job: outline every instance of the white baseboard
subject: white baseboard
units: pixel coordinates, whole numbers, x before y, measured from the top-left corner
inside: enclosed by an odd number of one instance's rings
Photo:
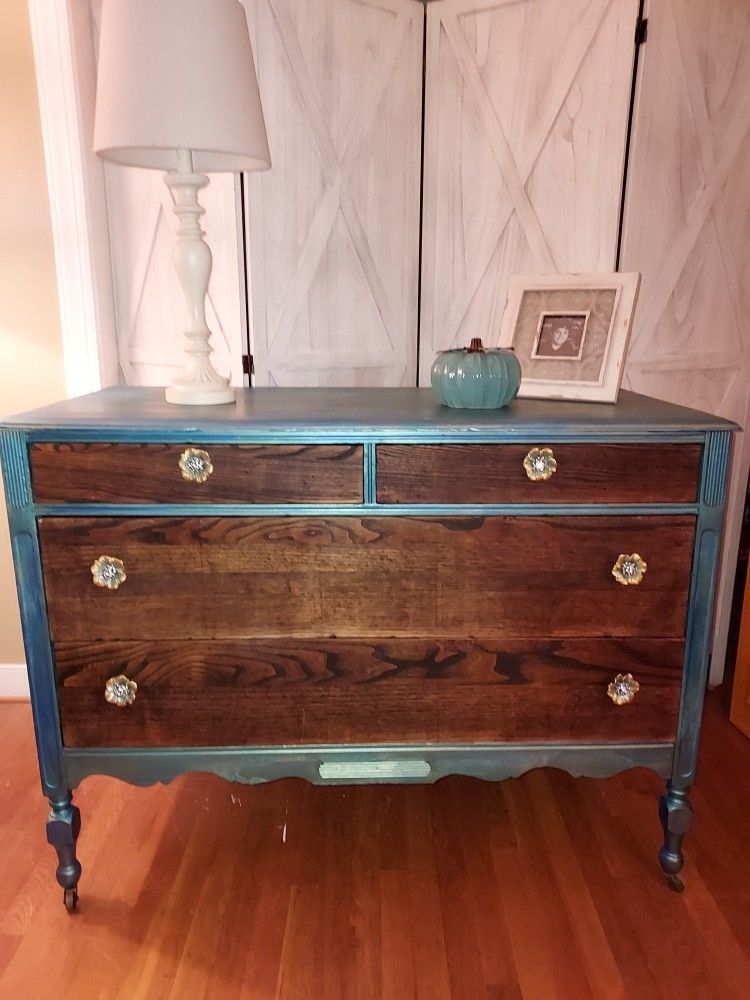
[[[29,699],[29,690],[26,666],[22,664],[0,664],[0,700],[6,700]]]

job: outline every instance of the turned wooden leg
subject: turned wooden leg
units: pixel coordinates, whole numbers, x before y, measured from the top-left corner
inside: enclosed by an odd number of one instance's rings
[[[664,833],[664,845],[660,852],[659,858],[662,869],[666,875],[668,883],[673,890],[681,893],[685,886],[679,874],[684,864],[682,845],[684,835],[691,829],[693,815],[688,796],[688,790],[676,788],[668,783],[666,793],[660,800],[659,813]]]
[[[58,801],[51,801],[52,808],[46,824],[48,842],[56,849],[58,860],[56,875],[57,881],[64,890],[64,905],[69,912],[75,910],[78,899],[77,886],[82,871],[81,865],[76,856],[76,843],[80,830],[80,811],[72,802],[72,794],[68,793],[66,797]]]

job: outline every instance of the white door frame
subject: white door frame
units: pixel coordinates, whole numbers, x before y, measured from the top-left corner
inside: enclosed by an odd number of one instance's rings
[[[70,397],[85,394],[120,381],[115,334],[115,320],[103,165],[93,152],[92,144],[96,81],[96,64],[88,0],[28,0],[48,187],[67,392]]]

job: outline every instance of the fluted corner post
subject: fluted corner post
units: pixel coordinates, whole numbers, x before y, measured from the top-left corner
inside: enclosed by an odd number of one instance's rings
[[[664,845],[660,853],[660,863],[671,887],[681,892],[684,886],[679,874],[683,867],[682,842],[692,823],[692,810],[687,796],[696,776],[703,707],[708,674],[713,627],[715,595],[720,557],[732,432],[728,429],[707,432],[703,451],[690,597],[686,633],[685,662],[672,770],[665,795],[661,798],[659,811],[664,833]]]
[[[57,879],[65,891],[65,905],[70,910],[74,909],[77,898],[76,887],[82,868],[75,857],[75,844],[80,828],[80,812],[73,804],[63,756],[56,676],[45,597],[45,591],[38,534],[38,524],[32,495],[27,436],[21,428],[5,427],[0,432],[0,451],[17,588],[42,789],[52,806],[47,825],[47,838],[58,853]]]
[[[46,827],[48,841],[55,849],[58,859],[56,874],[57,881],[64,891],[64,902],[67,910],[71,912],[76,908],[78,899],[77,887],[82,871],[81,865],[76,855],[76,845],[81,826],[80,811],[72,802],[72,796],[70,792],[65,797],[57,801],[51,800],[51,808]]]

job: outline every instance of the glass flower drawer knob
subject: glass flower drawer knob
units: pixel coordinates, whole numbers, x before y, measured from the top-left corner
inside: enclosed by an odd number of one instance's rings
[[[213,465],[208,452],[202,449],[189,448],[182,452],[179,461],[179,466],[183,480],[197,484],[201,484],[207,481],[214,471]]]
[[[96,586],[109,590],[117,590],[127,579],[124,564],[119,558],[107,555],[103,555],[98,557],[90,567],[93,581]]]
[[[637,553],[631,554],[620,554],[611,570],[613,576],[617,582],[623,585],[637,585],[641,583],[647,570],[647,562]]]
[[[607,691],[608,695],[615,705],[620,706],[633,702],[636,695],[640,689],[639,683],[631,673],[626,674],[618,674],[608,686]]]
[[[537,481],[548,480],[557,471],[557,463],[552,449],[548,447],[532,447],[523,460],[523,467],[528,478],[532,481]]]
[[[136,682],[131,680],[124,675],[118,675],[107,679],[105,686],[105,700],[109,703],[121,708],[127,707],[133,704],[135,700],[138,686]]]

